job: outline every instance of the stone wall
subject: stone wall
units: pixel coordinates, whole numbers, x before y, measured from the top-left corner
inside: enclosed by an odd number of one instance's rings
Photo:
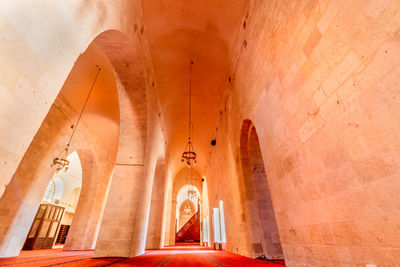
[[[399,95],[399,40],[400,2],[393,0],[344,1],[340,0],[262,1],[250,0],[247,4],[230,67],[216,130],[217,145],[211,151],[206,165],[207,195],[202,197],[209,209],[217,207],[220,200],[224,201],[227,239],[226,250],[253,257],[253,251],[247,208],[247,196],[243,190],[243,170],[240,151],[240,135],[243,122],[248,119],[254,124],[258,136],[267,180],[284,256],[288,266],[364,266],[369,263],[385,266],[395,266],[400,258],[399,205],[400,192],[399,175],[400,156]],[[13,256],[21,245],[22,235],[12,238],[21,225],[29,225],[27,218],[35,215],[32,206],[5,205],[17,199],[22,203],[39,200],[51,174],[35,172],[43,189],[31,193],[28,185],[33,181],[22,175],[34,166],[45,169],[55,150],[62,149],[62,144],[41,136],[37,145],[34,138],[42,132],[67,132],[67,123],[58,129],[51,128],[61,123],[49,111],[80,53],[94,42],[105,52],[113,67],[121,105],[121,135],[115,169],[95,256],[134,256],[144,252],[154,172],[157,159],[164,156],[164,132],[149,49],[139,1],[47,1],[38,4],[27,1],[3,1],[0,5],[0,140],[0,222],[13,220],[13,229],[1,226],[1,256]],[[174,244],[174,222],[177,186],[172,178],[171,159],[164,158],[168,161],[166,191],[168,203],[164,205],[165,237],[167,244]],[[93,235],[91,231],[84,247],[93,246]],[[43,123],[47,115],[51,118],[52,124]],[[105,157],[95,161],[112,162]],[[106,205],[100,201],[96,211]],[[134,53],[134,62],[130,62],[130,53]],[[106,182],[101,189],[106,192]],[[47,155],[40,159],[35,155]]]
[[[24,156],[14,176],[0,201],[0,257],[11,256],[17,256],[21,250],[46,188],[55,171],[55,167],[51,166],[53,158],[63,151],[71,133],[71,123],[75,122],[78,115],[61,93],[57,99]],[[115,148],[106,149],[103,144],[85,125],[81,124],[75,135],[69,151],[77,151],[82,165],[82,191],[67,240],[66,248],[73,249],[93,249],[96,241],[98,229],[103,211],[106,194],[115,160],[116,152]]]
[[[164,204],[166,201],[165,187],[166,179],[166,165],[164,159],[159,159],[156,166],[152,188],[151,197],[150,212],[149,210],[148,228],[146,238],[146,249],[159,249],[163,247],[163,240],[164,208]]]
[[[89,45],[94,43],[104,51],[114,70],[121,110],[121,137],[113,179],[108,197],[109,203],[105,210],[106,214],[113,215],[111,204],[128,205],[131,209],[125,213],[116,214],[114,218],[117,226],[125,227],[123,235],[128,236],[126,244],[120,243],[116,248],[102,241],[109,238],[101,230],[95,256],[129,256],[143,253],[151,195],[150,194],[156,159],[163,155],[164,142],[162,132],[159,104],[155,94],[155,85],[152,72],[152,65],[143,25],[140,3],[136,1],[81,1],[75,2],[53,1],[45,1],[40,4],[14,1],[0,4],[0,53],[1,63],[0,92],[1,96],[0,115],[0,156],[1,160],[0,173],[0,197],[10,182],[33,140],[50,109],[80,53],[84,52]],[[122,203],[118,196],[131,194],[125,189],[134,190],[133,198],[125,197],[126,203]],[[136,186],[130,187],[118,182],[119,178],[131,182],[138,182]],[[110,225],[103,216],[102,226],[107,234]],[[127,213],[132,224],[127,227],[122,225]],[[103,207],[106,203],[96,198],[96,205]],[[8,190],[18,193],[18,185]],[[12,256],[16,253],[7,251],[3,256]],[[95,241],[85,240],[91,248]],[[133,62],[129,61],[130,52],[134,54]],[[37,191],[35,197],[39,198],[43,192]],[[52,133],[53,124],[45,131]],[[95,142],[95,138],[88,136],[87,140]],[[111,241],[118,243],[117,234]],[[103,188],[107,188],[108,183],[102,183]],[[112,162],[106,159],[100,159],[107,163]],[[86,198],[83,191],[80,199]],[[98,225],[92,230],[97,233]],[[8,235],[6,230],[1,234]],[[135,114],[132,118],[128,113]],[[48,151],[52,155],[53,149]],[[89,217],[89,224],[93,223]]]
[[[381,266],[395,266],[400,258],[399,237],[399,172],[400,159],[399,134],[399,48],[398,28],[400,5],[397,1],[314,1],[249,1],[231,69],[232,84],[227,83],[225,100],[221,106],[222,116],[217,135],[217,145],[209,157],[207,173],[210,207],[217,207],[219,199],[224,200],[228,250],[250,256],[250,245],[242,241],[247,239],[245,210],[239,199],[242,170],[239,150],[241,125],[246,118],[254,123],[258,135],[285,259],[289,266],[364,266],[371,263]]]

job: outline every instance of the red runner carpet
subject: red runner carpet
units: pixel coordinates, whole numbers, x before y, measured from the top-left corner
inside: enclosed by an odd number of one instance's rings
[[[224,251],[217,251],[202,246],[194,245],[182,245],[180,246],[168,247],[158,250],[149,250],[143,255],[129,259],[121,258],[98,258],[92,259],[94,251],[62,251],[61,249],[45,250],[23,251],[18,257],[4,258],[0,258],[0,266],[66,266],[70,267],[81,266],[163,266],[168,267],[189,266],[219,266],[223,267],[228,266],[262,266],[279,267],[286,266],[282,263],[271,263],[260,260],[256,260],[228,252]]]

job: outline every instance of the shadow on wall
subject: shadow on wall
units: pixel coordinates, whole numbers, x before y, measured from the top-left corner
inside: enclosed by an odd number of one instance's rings
[[[272,203],[266,174],[257,133],[253,123],[249,120],[245,120],[242,126],[240,142],[240,150],[243,173],[244,192],[246,197],[243,199],[246,210],[248,220],[247,224],[250,235],[253,257],[264,255],[269,259],[283,259],[283,253]]]

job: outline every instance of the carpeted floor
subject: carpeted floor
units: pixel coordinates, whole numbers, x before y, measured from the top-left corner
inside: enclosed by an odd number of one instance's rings
[[[100,258],[92,259],[93,251],[62,251],[62,249],[23,251],[18,257],[0,258],[0,266],[66,266],[70,267],[81,266],[163,266],[169,267],[186,266],[217,266],[221,267],[230,266],[271,266],[280,267],[284,266],[283,261],[276,261],[276,263],[262,261],[249,258],[224,251],[218,251],[196,245],[181,245],[179,246],[169,247],[158,250],[149,250],[143,255],[129,259],[121,258]]]

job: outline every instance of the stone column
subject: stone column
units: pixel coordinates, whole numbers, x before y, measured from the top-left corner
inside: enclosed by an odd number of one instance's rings
[[[145,158],[146,153],[151,154],[146,142],[147,137],[146,97],[145,93],[143,73],[135,73],[139,76],[132,75],[126,76],[126,73],[116,73],[116,80],[118,91],[120,115],[120,133],[117,160],[114,171],[106,205],[95,250],[95,257],[132,257],[144,253],[147,228],[147,219],[151,197],[151,187],[153,182],[153,178],[155,162],[151,164],[149,159]]]
[[[146,241],[146,249],[157,249],[161,248],[162,244],[162,235],[164,207],[165,197],[165,164],[162,162],[158,162],[156,168],[153,184],[151,200],[150,211]]]
[[[110,178],[113,166],[113,161],[109,159],[107,160],[103,158],[96,158],[90,151],[80,150],[78,152],[82,165],[82,190],[79,197],[79,200],[69,232],[64,246],[64,250],[83,250],[94,249],[96,242],[102,216],[104,209],[107,190],[109,186]]]

